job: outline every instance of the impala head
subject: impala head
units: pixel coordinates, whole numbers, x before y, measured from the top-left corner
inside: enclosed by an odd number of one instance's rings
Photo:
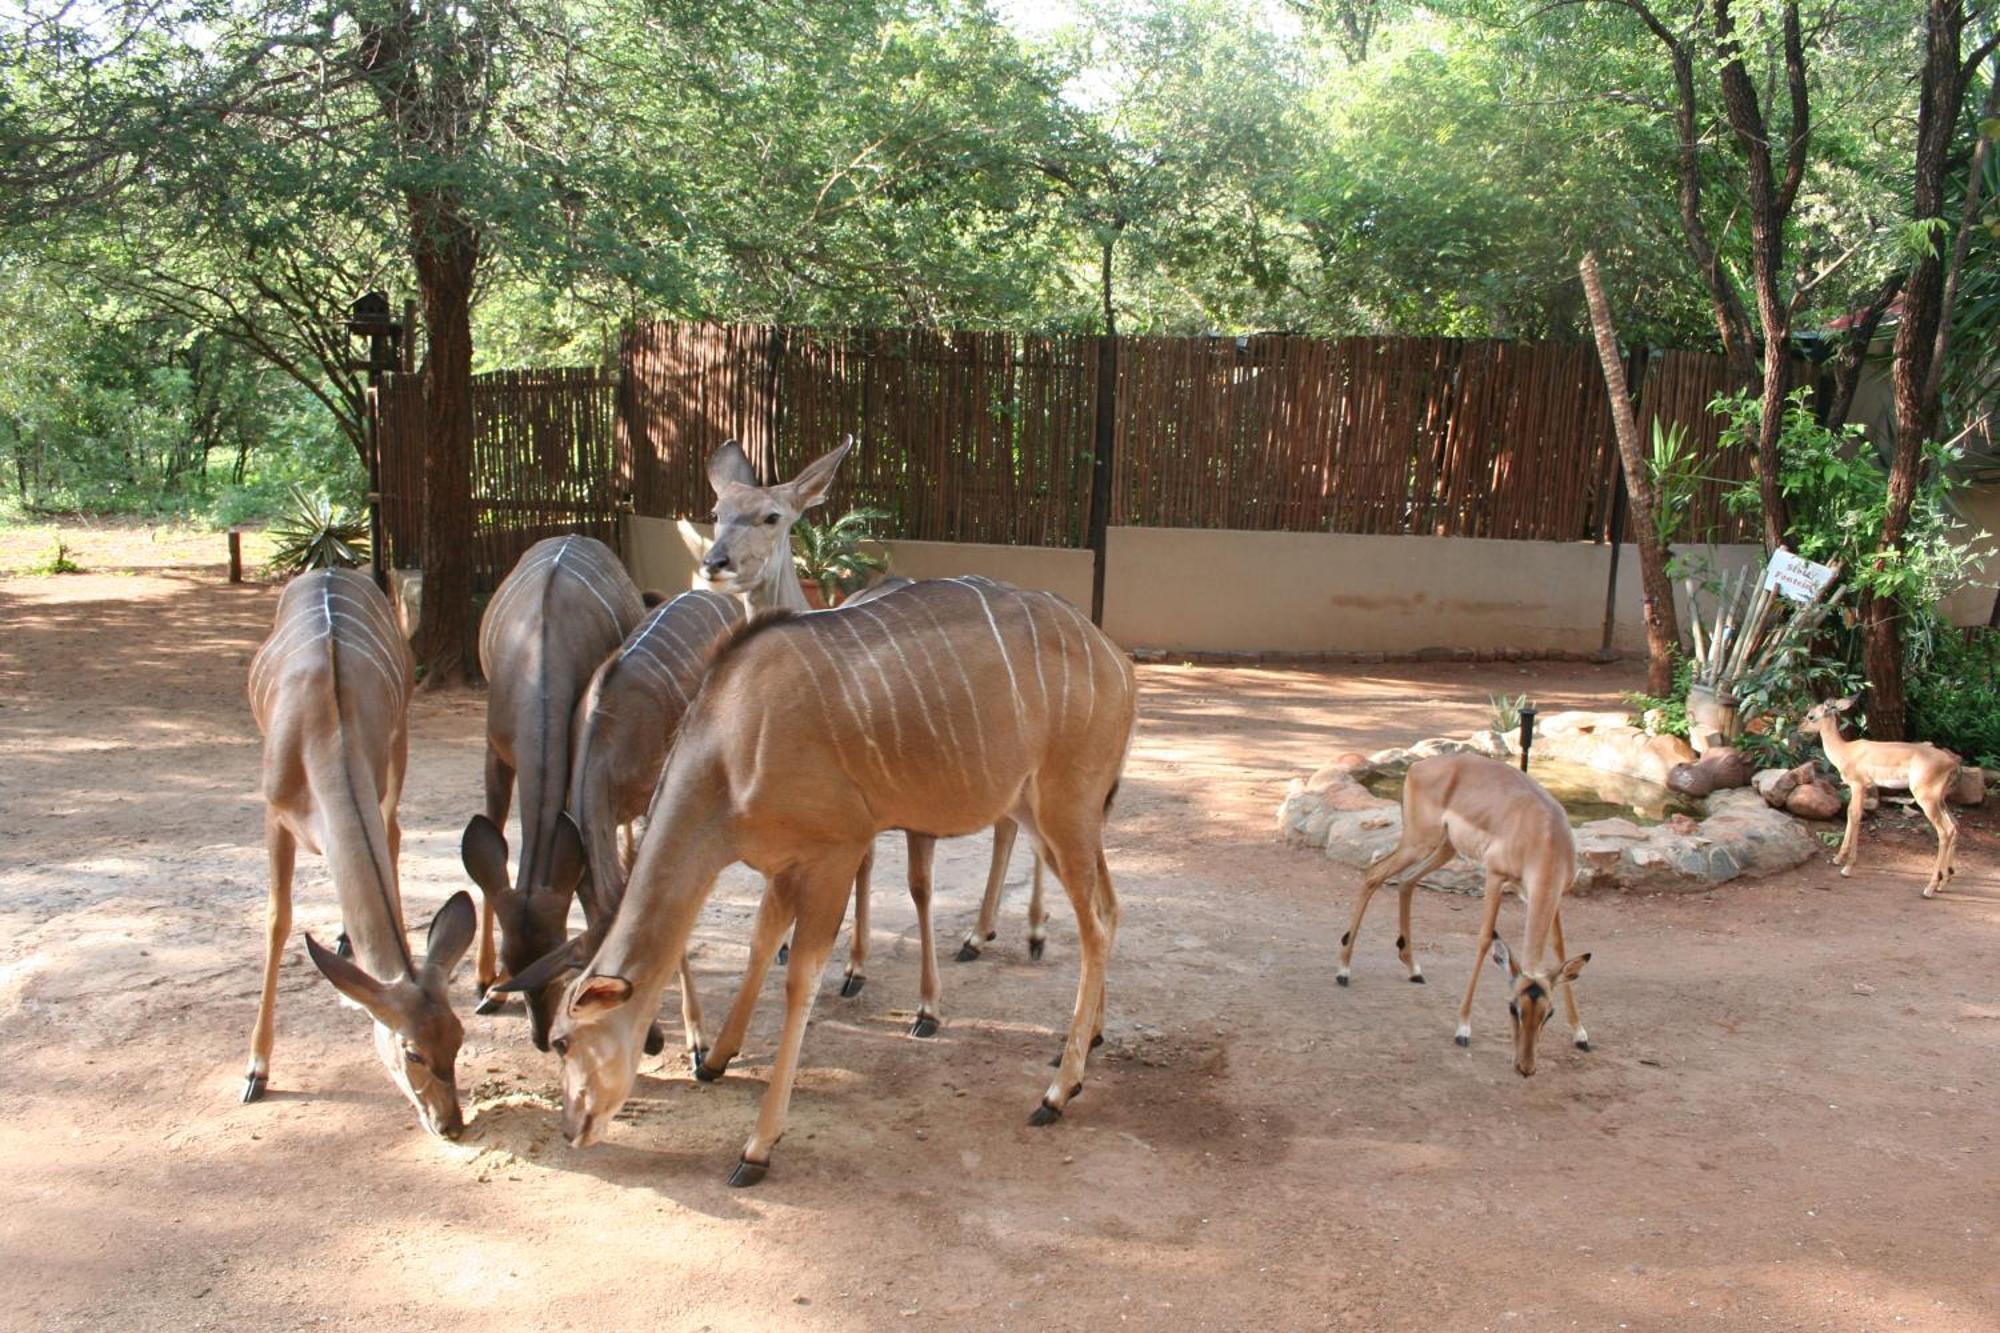
[[[563,1134],[573,1147],[584,1147],[600,1139],[632,1090],[647,1023],[643,1006],[633,1003],[632,983],[622,977],[586,973],[568,987],[552,1036],[552,1045],[562,1059],[563,1106],[561,1124]]]
[[[825,500],[839,465],[853,445],[851,437],[839,447],[808,464],[792,481],[761,487],[748,460],[735,441],[724,442],[710,458],[708,476],[716,496],[715,535],[704,558],[700,572],[714,591],[744,595],[790,565],[792,526],[805,511]]]
[[[324,948],[308,934],[305,941],[313,964],[342,994],[367,1011],[374,1020],[375,1048],[392,1080],[415,1107],[426,1130],[456,1140],[464,1126],[455,1081],[455,1064],[463,1036],[462,1024],[450,1006],[447,994],[449,975],[472,941],[477,919],[470,895],[460,890],[440,909],[430,924],[425,955],[412,974],[387,982],[379,980],[350,960]]]
[[[1838,715],[1849,711],[1858,703],[1859,695],[1851,695],[1844,698],[1825,701],[1817,704],[1806,713],[1800,724],[1802,731],[1817,731],[1828,721],[1838,729]]]
[[[1556,986],[1575,980],[1590,960],[1591,954],[1585,953],[1569,959],[1554,974],[1525,971],[1497,935],[1492,944],[1492,961],[1509,972],[1512,986],[1509,1007],[1513,1030],[1516,1072],[1523,1077],[1533,1076],[1536,1065],[1536,1047],[1542,1029],[1553,1015]]]
[[[546,884],[515,886],[508,876],[508,847],[502,832],[484,815],[475,815],[468,823],[461,841],[462,864],[492,906],[500,929],[500,962],[507,976],[517,976],[566,943],[569,908],[586,862],[580,832],[566,815],[558,816]],[[561,993],[558,984],[523,989],[531,1025],[531,1037],[537,1049],[548,1050],[548,1029]]]

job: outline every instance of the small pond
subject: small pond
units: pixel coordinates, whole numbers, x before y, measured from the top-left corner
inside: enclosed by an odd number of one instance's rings
[[[1699,820],[1705,813],[1704,802],[1655,783],[1565,760],[1530,759],[1529,774],[1563,805],[1573,827],[1599,819],[1622,818],[1640,825],[1656,825],[1679,813]],[[1381,771],[1362,778],[1362,784],[1372,795],[1400,802],[1404,780],[1404,770]]]

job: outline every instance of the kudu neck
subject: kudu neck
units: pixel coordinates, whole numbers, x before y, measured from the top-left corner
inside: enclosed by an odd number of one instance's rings
[[[766,566],[764,576],[750,590],[745,599],[747,609],[752,614],[773,609],[800,612],[811,610],[790,549],[789,531],[785,538]]]

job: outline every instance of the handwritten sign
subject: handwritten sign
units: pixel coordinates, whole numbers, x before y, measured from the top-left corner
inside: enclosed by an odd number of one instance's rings
[[[1762,584],[1763,588],[1775,591],[1796,603],[1805,604],[1813,602],[1838,576],[1838,569],[1812,562],[1781,548],[1774,552],[1767,566]]]

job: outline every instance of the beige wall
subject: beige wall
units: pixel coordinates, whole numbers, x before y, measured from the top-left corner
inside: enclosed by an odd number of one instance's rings
[[[976,573],[1021,587],[1055,592],[1087,611],[1091,602],[1093,565],[1091,552],[1072,549],[897,540],[881,543],[889,555],[891,572],[918,580]],[[624,522],[624,560],[641,588],[672,594],[695,585],[700,554],[712,534],[712,526],[685,521],[627,515]]]

